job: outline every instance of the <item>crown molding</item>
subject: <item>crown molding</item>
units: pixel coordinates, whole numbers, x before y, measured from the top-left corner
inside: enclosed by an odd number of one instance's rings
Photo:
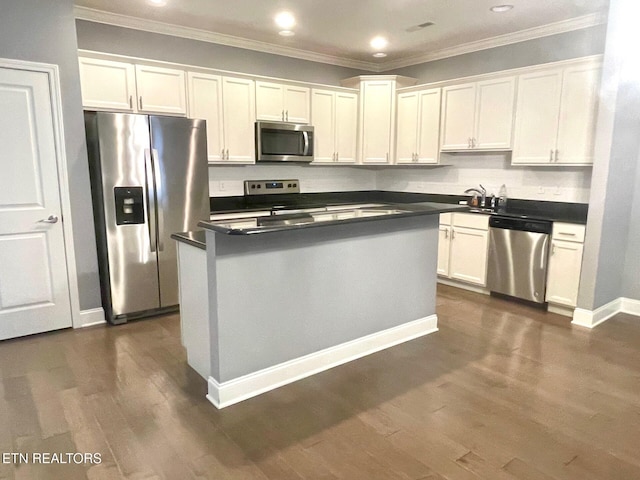
[[[600,25],[606,22],[606,14],[591,14],[524,30],[438,50],[381,63],[368,62],[314,52],[223,34],[146,19],[128,16],[79,6],[74,6],[74,14],[76,19],[161,34],[218,44],[304,60],[357,69],[374,73],[379,73],[423,63],[502,46]]]
[[[460,55],[521,42],[596,26],[607,22],[605,14],[591,14],[566,20],[493,37],[452,47],[390,61],[380,65],[380,72],[401,68]]]
[[[316,62],[369,71],[379,71],[380,65],[375,63],[356,60],[267,43],[249,39],[156,21],[147,19],[128,16],[79,6],[74,6],[74,14],[76,19],[161,34],[228,46]]]

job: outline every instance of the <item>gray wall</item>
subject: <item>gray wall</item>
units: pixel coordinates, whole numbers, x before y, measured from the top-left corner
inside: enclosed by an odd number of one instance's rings
[[[631,210],[628,239],[626,254],[623,291],[623,296],[629,298],[640,299],[640,165],[636,169],[635,188]],[[640,156],[635,163],[640,163]]]
[[[625,259],[631,255],[626,251],[633,238],[628,234],[638,230],[640,218],[632,216],[632,203],[636,181],[636,172],[640,149],[640,59],[634,50],[639,41],[636,23],[627,20],[629,13],[634,11],[635,0],[612,0],[610,4],[607,38],[605,50],[600,105],[595,143],[595,158],[592,178],[590,208],[588,217],[578,306],[592,311],[624,295],[626,290],[624,283]],[[640,298],[640,291],[628,292],[632,298]]]
[[[419,83],[426,83],[487,73],[503,70],[575,58],[603,53],[606,29],[604,25],[541,38],[443,59],[395,70],[391,72],[385,72],[417,78]]]
[[[85,140],[77,57],[77,48],[73,10],[73,0],[12,0],[2,2],[0,17],[0,57],[55,64],[59,66],[63,108],[63,117],[70,189],[74,238],[81,309],[100,307],[100,297],[92,211]]]
[[[79,20],[77,21],[78,47],[82,49],[198,66],[251,74],[268,76],[333,85],[339,85],[342,79],[366,73],[359,70],[329,65],[260,52],[193,40]]]

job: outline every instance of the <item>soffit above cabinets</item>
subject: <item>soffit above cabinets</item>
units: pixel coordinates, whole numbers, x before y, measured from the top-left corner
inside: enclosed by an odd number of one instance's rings
[[[273,3],[260,0],[166,0],[165,7],[153,7],[145,0],[75,0],[77,18],[86,20],[206,41],[337,65],[378,72],[475,51],[588,27],[605,23],[609,0],[348,0],[281,0]],[[295,36],[285,37],[279,35],[272,18],[279,10],[288,10],[296,16]],[[374,58],[369,41],[376,35],[385,36],[389,42],[385,58]],[[489,8],[500,3],[510,3],[515,7],[506,13],[492,13]],[[429,26],[418,28],[428,22],[434,22]]]

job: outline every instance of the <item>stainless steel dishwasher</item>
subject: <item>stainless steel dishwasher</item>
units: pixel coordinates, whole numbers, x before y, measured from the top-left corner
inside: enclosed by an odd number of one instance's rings
[[[538,303],[545,303],[547,268],[549,249],[549,236],[552,230],[552,222],[515,217],[509,217],[497,215],[490,218],[489,223],[489,250],[487,280],[487,286],[490,291]]]

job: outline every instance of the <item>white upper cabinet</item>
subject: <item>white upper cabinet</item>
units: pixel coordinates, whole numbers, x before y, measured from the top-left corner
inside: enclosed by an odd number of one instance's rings
[[[211,163],[225,162],[234,163],[254,163],[254,153],[253,142],[247,142],[245,138],[253,138],[254,118],[254,85],[252,80],[239,79],[199,73],[188,72],[189,106],[189,117],[205,119],[207,123],[207,137],[208,159]]]
[[[121,111],[148,113],[156,113],[182,116],[186,116],[187,110],[187,100],[185,76],[185,72],[177,69],[153,67],[122,62],[81,57],[79,61],[83,102],[83,107],[100,110]]]
[[[362,82],[361,91],[360,139],[361,145],[361,160],[363,164],[374,163],[392,163],[391,155],[393,151],[394,136],[395,82],[387,80],[371,80]]]
[[[314,127],[314,163],[356,163],[357,107],[358,96],[354,93],[316,89],[312,89],[312,123]]]
[[[254,80],[229,77],[223,77],[222,81],[223,89],[223,113],[224,137],[226,161],[250,163],[255,161],[254,129],[255,119],[255,84]]]
[[[396,164],[438,164],[439,150],[439,132],[441,89],[430,89],[399,94],[397,100],[397,113],[396,132],[397,141]]]
[[[593,164],[593,139],[595,135],[595,123],[598,103],[597,97],[600,75],[600,66],[595,62],[590,62],[580,65],[539,71],[519,76],[518,95],[512,164]]]
[[[181,70],[140,65],[135,65],[138,99],[138,111],[142,113],[159,113],[177,115],[186,115],[186,97],[185,72]]]
[[[515,77],[503,77],[479,82],[443,87],[441,150],[446,151],[457,151],[477,149],[482,150],[507,150],[511,148],[514,109],[515,89]]]
[[[306,87],[289,85],[269,82],[256,81],[256,117],[258,120],[275,121],[282,121],[296,123],[310,123],[310,89]]]
[[[137,104],[137,97],[135,81],[135,69],[133,64],[97,59],[79,57],[79,64],[83,106],[90,109],[134,112]]]
[[[187,75],[189,98],[189,118],[202,119],[206,120],[207,138],[208,162],[214,162],[221,161],[225,158],[224,153],[223,135],[224,137],[222,107],[222,80],[221,76],[189,72]]]

